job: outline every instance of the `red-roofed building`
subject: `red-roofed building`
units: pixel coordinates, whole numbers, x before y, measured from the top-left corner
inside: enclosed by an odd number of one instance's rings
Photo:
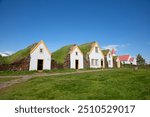
[[[116,52],[114,48],[112,48],[111,54],[114,56],[116,56]]]
[[[134,58],[132,56],[129,61],[132,62],[134,61]]]
[[[118,57],[122,64],[131,64],[136,65],[136,60],[132,57],[129,55],[121,55]]]

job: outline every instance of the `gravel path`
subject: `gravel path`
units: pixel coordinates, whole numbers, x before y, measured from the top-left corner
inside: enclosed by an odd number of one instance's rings
[[[64,75],[73,74],[84,73],[93,72],[102,71],[100,70],[85,70],[81,71],[72,72],[60,73],[38,73],[30,75],[24,75],[10,76],[0,76],[0,78],[19,78],[17,79],[8,81],[1,83],[0,84],[0,89],[6,88],[12,85],[19,83],[24,82],[34,77],[49,76],[57,76]]]

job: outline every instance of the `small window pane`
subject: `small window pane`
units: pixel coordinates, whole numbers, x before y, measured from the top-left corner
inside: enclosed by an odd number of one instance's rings
[[[95,52],[98,53],[98,47],[95,47]]]
[[[76,55],[78,55],[78,52],[76,52]]]
[[[43,53],[43,49],[41,47],[40,49],[40,53]]]

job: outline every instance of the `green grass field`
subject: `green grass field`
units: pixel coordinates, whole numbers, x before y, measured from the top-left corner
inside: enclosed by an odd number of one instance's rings
[[[5,78],[0,78],[0,83],[2,83],[13,80],[20,79],[18,78],[7,78],[3,77]]]
[[[0,71],[0,76],[8,76],[9,75],[9,76],[18,76],[18,75],[32,75],[33,74],[39,73],[38,71]],[[66,73],[66,72],[75,72],[76,70],[75,69],[58,69],[58,70],[46,70],[42,72],[42,73]],[[83,69],[83,70],[92,70],[92,69]],[[81,71],[81,70],[80,70]],[[41,72],[40,73],[41,73]]]
[[[112,70],[104,70],[97,72],[87,73],[73,74],[71,75],[57,76],[41,77],[33,78],[25,82],[11,86],[7,88],[0,90],[0,99],[10,99],[14,100],[17,99],[21,100],[30,99],[61,100],[79,100],[112,100],[141,100],[150,99],[150,70],[144,69],[142,69],[135,71],[132,69],[114,69]]]

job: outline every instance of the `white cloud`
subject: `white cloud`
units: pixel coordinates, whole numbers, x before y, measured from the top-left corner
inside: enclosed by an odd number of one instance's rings
[[[130,46],[132,44],[127,43],[129,44],[123,44],[118,47],[123,48]]]
[[[112,45],[108,45],[101,47],[104,49],[110,49],[110,51],[113,47],[116,51],[117,50],[120,48],[124,48],[130,46],[130,44],[124,44],[120,45],[114,44],[110,44]]]
[[[110,51],[113,47],[116,51],[119,46],[120,45],[118,45],[107,45],[101,48],[106,49],[110,49]]]

